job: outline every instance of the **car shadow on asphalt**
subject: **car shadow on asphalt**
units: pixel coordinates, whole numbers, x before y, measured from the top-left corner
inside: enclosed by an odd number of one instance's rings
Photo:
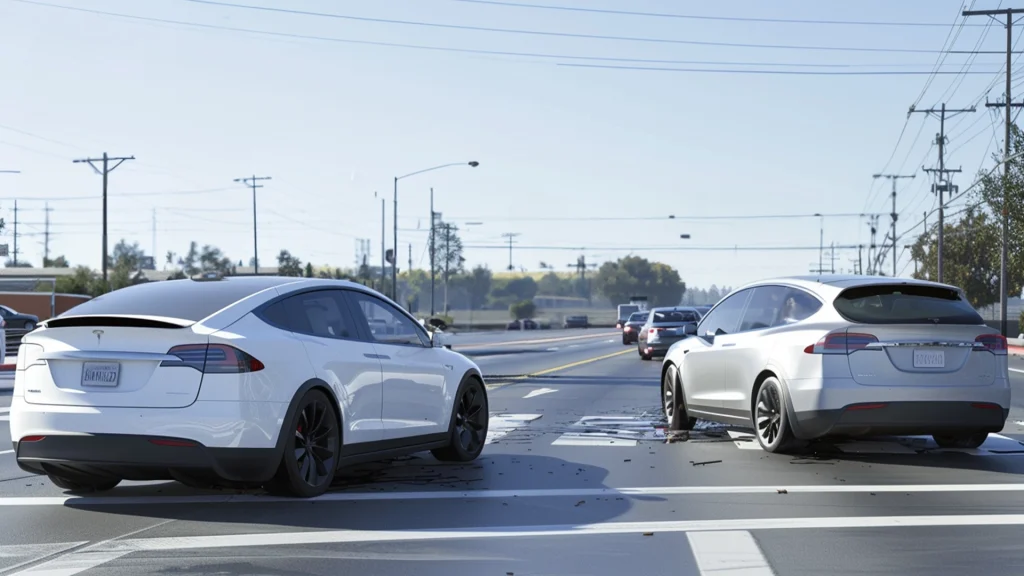
[[[600,523],[622,516],[632,508],[632,498],[617,494],[604,483],[609,473],[603,468],[545,456],[513,454],[486,455],[473,462],[462,464],[439,463],[428,454],[417,454],[409,457],[355,466],[340,472],[327,496],[311,500],[270,498],[261,490],[195,490],[174,482],[121,486],[101,495],[65,502],[64,507],[119,515],[206,523],[253,524],[312,529],[407,530],[485,527],[497,530],[512,526]],[[234,502],[179,501],[192,496],[242,496]],[[563,494],[531,495],[528,490],[565,490]],[[581,494],[579,490],[608,490],[608,494]],[[447,492],[451,497],[423,497],[432,492]],[[114,503],[121,498],[129,499],[123,506]]]

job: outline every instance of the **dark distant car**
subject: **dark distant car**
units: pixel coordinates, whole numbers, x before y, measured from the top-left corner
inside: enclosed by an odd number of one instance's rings
[[[563,328],[567,329],[572,328],[588,328],[589,324],[588,317],[584,315],[580,315],[576,316],[567,316],[564,321]]]
[[[687,337],[685,327],[689,325],[697,326],[701,318],[698,311],[691,307],[667,307],[652,309],[646,323],[641,327],[638,342],[638,353],[643,360],[650,360],[655,356],[664,356],[672,344]]]
[[[22,329],[30,331],[34,330],[39,321],[38,317],[34,315],[20,313],[7,306],[0,305],[0,318],[3,322],[3,326],[7,329]]]
[[[632,344],[638,341],[638,336],[640,331],[647,320],[649,313],[645,311],[632,313],[624,324],[622,335],[622,341],[624,345]]]
[[[539,324],[535,320],[529,319],[524,319],[522,320],[513,320],[506,326],[506,330],[534,330],[539,329]]]

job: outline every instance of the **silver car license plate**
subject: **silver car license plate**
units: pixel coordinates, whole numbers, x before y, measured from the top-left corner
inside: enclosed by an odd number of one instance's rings
[[[940,350],[914,350],[913,355],[913,364],[915,368],[944,368],[945,362],[944,351]]]
[[[116,362],[84,362],[81,383],[83,387],[87,386],[102,387],[116,387],[118,383],[120,365]]]

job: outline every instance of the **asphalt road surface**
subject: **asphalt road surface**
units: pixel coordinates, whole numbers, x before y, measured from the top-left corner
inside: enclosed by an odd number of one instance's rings
[[[0,574],[71,576],[185,574],[264,575],[601,575],[741,575],[901,574],[908,575],[1018,574],[1024,561],[1024,445],[1024,383],[1024,359],[1012,358],[1015,403],[1005,430],[976,451],[939,451],[924,437],[819,444],[798,456],[767,455],[745,430],[709,426],[678,441],[667,442],[659,418],[658,362],[644,362],[610,330],[462,335],[452,346],[474,356],[488,378],[492,414],[490,442],[480,460],[466,465],[442,465],[427,454],[346,470],[334,491],[312,502],[269,498],[258,493],[197,491],[172,483],[126,483],[106,495],[84,498],[69,497],[43,479],[20,472],[9,453],[0,455]],[[0,449],[9,445],[8,429],[0,425]]]

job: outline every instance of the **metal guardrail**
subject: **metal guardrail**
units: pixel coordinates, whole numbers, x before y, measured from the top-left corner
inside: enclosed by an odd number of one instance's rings
[[[6,361],[9,365],[15,363],[22,337],[30,331],[22,329],[6,329],[5,332],[6,340],[5,344],[6,356]]]

